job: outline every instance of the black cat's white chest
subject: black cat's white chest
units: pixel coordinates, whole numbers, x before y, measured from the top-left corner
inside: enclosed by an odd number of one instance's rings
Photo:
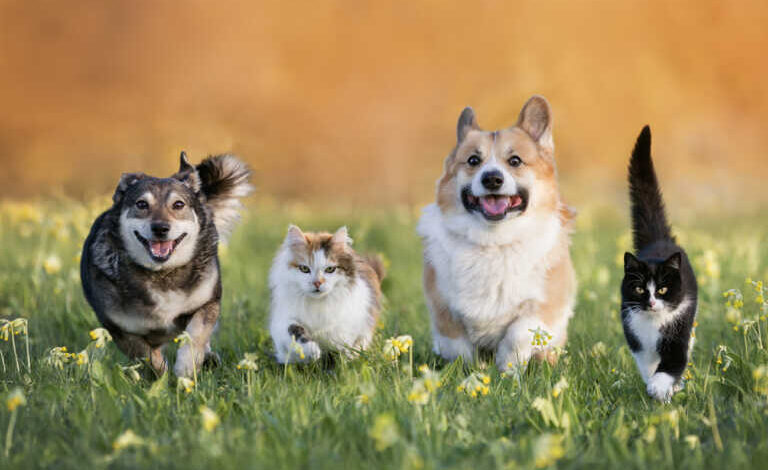
[[[658,350],[658,344],[661,337],[660,329],[663,324],[659,322],[660,319],[644,311],[636,311],[628,314],[625,320],[625,326],[636,340],[632,353],[644,381],[647,382],[649,377],[654,373],[660,361],[660,356]]]

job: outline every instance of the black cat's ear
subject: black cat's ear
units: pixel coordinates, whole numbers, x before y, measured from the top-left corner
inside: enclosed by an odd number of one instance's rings
[[[682,255],[680,252],[676,252],[664,261],[664,266],[677,270],[679,270],[682,262]]]
[[[625,272],[636,270],[641,267],[641,261],[636,257],[632,254],[628,252],[625,252],[624,257],[624,262]]]

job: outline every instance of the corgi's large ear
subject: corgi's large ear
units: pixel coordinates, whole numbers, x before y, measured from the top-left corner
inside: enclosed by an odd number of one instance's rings
[[[457,125],[457,143],[461,143],[464,139],[470,130],[479,130],[475,114],[471,107],[466,107],[462,112],[459,118]]]
[[[535,141],[541,146],[550,150],[554,150],[554,145],[552,133],[552,126],[553,122],[551,108],[547,100],[542,96],[538,95],[534,95],[526,102],[521,111],[516,125],[526,131],[531,137]]]
[[[624,264],[625,272],[628,272],[636,270],[640,268],[642,263],[638,258],[629,252],[625,252],[624,257]]]
[[[118,204],[122,200],[125,193],[128,188],[133,185],[137,183],[147,175],[140,173],[123,173],[115,191],[113,195],[113,203]]]
[[[191,188],[193,192],[197,194],[200,190],[201,186],[201,180],[195,167],[189,163],[186,152],[182,150],[180,157],[180,167],[178,172],[173,177]]]
[[[307,245],[307,240],[304,234],[299,227],[294,225],[290,225],[286,234],[284,242],[285,244],[290,246],[297,245]]]
[[[351,245],[352,239],[348,235],[348,231],[346,226],[342,226],[335,232],[331,240],[332,244],[336,244]]]

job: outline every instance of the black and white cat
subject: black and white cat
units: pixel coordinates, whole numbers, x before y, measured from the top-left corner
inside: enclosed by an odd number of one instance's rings
[[[684,250],[677,244],[666,219],[665,209],[650,153],[651,135],[649,127],[645,126],[639,136],[632,154],[629,167],[629,183],[635,254],[624,253],[625,275],[621,285],[622,301],[622,320],[626,339],[651,397],[667,403],[681,387],[681,377],[687,365],[691,345],[691,334],[697,307],[697,284],[694,272]]]

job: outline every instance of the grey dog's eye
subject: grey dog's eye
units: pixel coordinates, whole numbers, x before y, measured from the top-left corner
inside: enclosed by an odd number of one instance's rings
[[[137,209],[142,210],[143,210],[147,209],[149,205],[148,204],[147,202],[143,200],[138,200],[135,205]]]
[[[185,207],[185,203],[184,202],[179,200],[179,201],[174,202],[172,206],[174,210],[179,210]]]

